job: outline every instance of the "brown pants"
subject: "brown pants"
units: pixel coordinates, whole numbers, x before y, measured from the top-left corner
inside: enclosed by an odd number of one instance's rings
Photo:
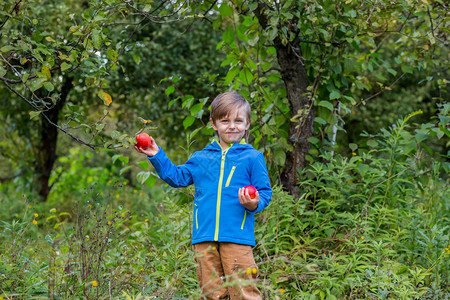
[[[259,291],[255,285],[256,277],[258,271],[253,256],[251,246],[232,243],[218,242],[205,242],[193,245],[195,256],[195,260],[197,263],[197,275],[200,286],[202,290],[202,295],[208,299],[225,299],[229,297],[229,299],[262,299]]]

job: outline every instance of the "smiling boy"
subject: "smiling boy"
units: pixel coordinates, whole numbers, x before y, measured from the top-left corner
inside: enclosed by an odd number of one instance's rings
[[[252,248],[256,245],[254,231],[254,214],[261,211],[270,203],[272,191],[263,154],[247,144],[248,132],[251,121],[251,112],[249,103],[238,92],[233,91],[218,95],[211,104],[210,121],[218,137],[201,151],[195,152],[185,164],[178,166],[172,163],[161,148],[157,146],[153,138],[151,145],[146,149],[135,147],[139,152],[146,154],[161,178],[173,187],[182,187],[195,184],[194,209],[194,223],[192,237],[192,242],[197,264],[197,275],[203,296],[209,299],[261,299],[261,295],[254,282],[257,272],[257,267],[253,257]],[[255,198],[251,199],[247,190],[242,187],[252,184],[257,190]],[[225,281],[232,282],[231,286],[223,287]]]

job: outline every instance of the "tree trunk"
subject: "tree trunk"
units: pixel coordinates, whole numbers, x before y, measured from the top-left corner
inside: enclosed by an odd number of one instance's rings
[[[314,113],[312,107],[312,101],[307,91],[309,83],[304,63],[301,59],[302,56],[300,48],[296,48],[299,43],[295,40],[284,46],[278,35],[273,41],[276,50],[278,63],[280,67],[280,74],[285,85],[287,97],[290,104],[290,116],[300,122],[290,122],[289,142],[293,147],[294,151],[286,151],[286,161],[284,169],[281,175],[281,183],[287,191],[295,197],[300,196],[297,179],[298,170],[305,167],[308,163],[306,156],[310,148],[310,144],[307,139],[313,135],[313,127]],[[268,25],[267,15],[263,11],[269,9],[267,5],[260,2],[258,8],[255,13],[261,26],[266,29]],[[294,24],[296,20],[289,21]]]
[[[299,192],[297,178],[298,170],[305,167],[308,163],[306,156],[311,146],[307,139],[313,135],[314,130],[313,126],[314,122],[314,112],[311,107],[312,103],[311,99],[307,93],[308,79],[304,65],[297,55],[301,56],[300,49],[296,49],[297,53],[294,53],[290,45],[283,46],[277,37],[274,42],[277,53],[278,64],[280,65],[280,72],[286,88],[286,93],[290,106],[291,118],[298,116],[299,123],[291,121],[289,131],[289,142],[295,150],[286,152],[286,163],[283,171],[281,175],[281,184],[295,197],[299,197]]]
[[[58,129],[47,121],[44,117],[41,117],[40,136],[40,140],[37,152],[37,156],[35,170],[38,177],[38,182],[39,194],[42,198],[41,201],[45,202],[51,189],[49,183],[50,175],[57,157],[56,154],[56,150],[58,133]],[[68,95],[73,86],[72,78],[66,77],[60,92],[60,98],[55,106],[51,109],[42,113],[46,115],[54,124],[58,124],[59,114],[65,103]]]

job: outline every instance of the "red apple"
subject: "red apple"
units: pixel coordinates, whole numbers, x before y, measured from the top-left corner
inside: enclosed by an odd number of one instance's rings
[[[248,185],[244,187],[244,188],[248,190],[249,195],[251,199],[254,199],[256,196],[256,191],[257,191],[255,187],[252,185]]]
[[[151,137],[146,133],[142,133],[136,136],[136,138],[137,144],[136,144],[138,148],[142,148],[144,149],[149,148],[152,143]]]

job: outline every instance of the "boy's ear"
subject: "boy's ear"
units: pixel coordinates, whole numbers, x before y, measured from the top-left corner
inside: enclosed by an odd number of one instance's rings
[[[217,131],[217,129],[213,120],[212,119],[211,117],[210,119],[210,123],[211,123],[214,130]]]

